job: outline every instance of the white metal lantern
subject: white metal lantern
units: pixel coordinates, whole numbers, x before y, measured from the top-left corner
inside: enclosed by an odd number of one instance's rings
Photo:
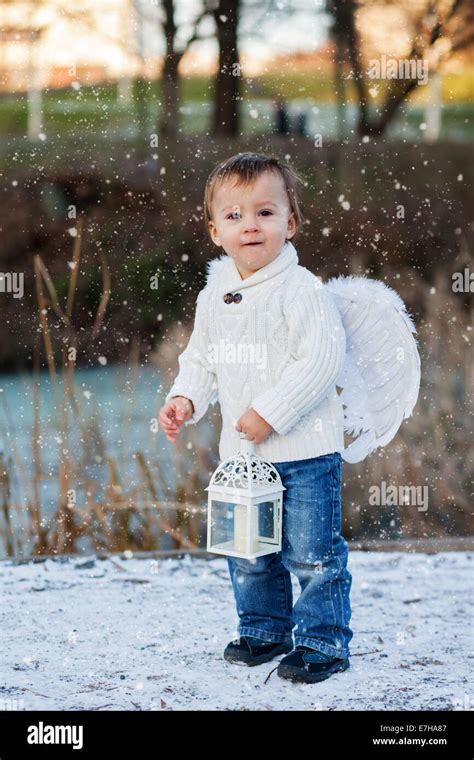
[[[207,551],[214,553],[251,559],[281,550],[282,528],[282,504],[284,487],[279,474],[273,465],[263,459],[255,453],[255,443],[246,439],[245,434],[240,433],[240,453],[224,460],[212,475],[209,486],[205,489],[208,493]]]

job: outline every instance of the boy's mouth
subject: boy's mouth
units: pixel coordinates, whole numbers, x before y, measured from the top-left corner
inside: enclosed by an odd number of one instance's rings
[[[244,246],[251,246],[256,245],[260,245],[263,243],[260,241],[255,241],[257,242],[252,242],[244,244]]]

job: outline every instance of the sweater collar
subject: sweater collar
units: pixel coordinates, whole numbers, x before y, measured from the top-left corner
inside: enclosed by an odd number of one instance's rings
[[[218,279],[218,288],[223,294],[233,291],[240,291],[271,279],[285,269],[296,266],[299,260],[296,250],[290,240],[286,240],[278,256],[266,265],[243,280],[233,258],[225,254],[216,259],[207,262],[207,283]]]

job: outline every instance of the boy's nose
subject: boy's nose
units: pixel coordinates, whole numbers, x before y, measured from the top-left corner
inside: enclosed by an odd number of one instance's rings
[[[249,219],[245,221],[244,222],[244,226],[243,228],[244,232],[251,232],[259,229],[258,223],[257,223],[255,219]]]

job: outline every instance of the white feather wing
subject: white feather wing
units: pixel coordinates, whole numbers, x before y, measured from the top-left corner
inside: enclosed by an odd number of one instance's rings
[[[420,358],[414,334],[416,329],[403,301],[397,293],[380,280],[371,280],[364,277],[342,276],[330,280],[322,286],[330,291],[340,312],[347,339],[345,363],[335,383],[342,389],[341,398],[344,405],[344,430],[354,437],[354,441],[343,451],[342,456],[345,461],[352,463],[361,461],[375,449],[390,442],[397,432],[403,419],[410,416],[418,398],[420,383]]]

